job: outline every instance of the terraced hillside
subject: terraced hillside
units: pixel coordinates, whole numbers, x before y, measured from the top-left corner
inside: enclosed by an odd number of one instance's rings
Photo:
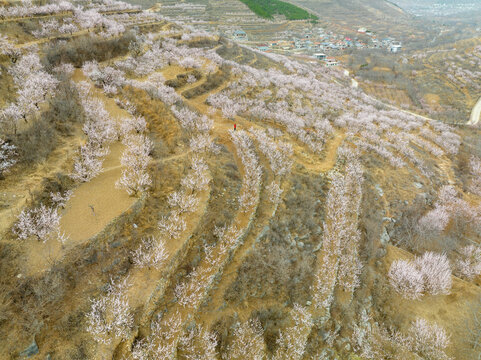
[[[411,109],[415,112],[420,113],[451,123],[455,122],[464,123],[468,122],[471,111],[481,96],[481,85],[477,80],[481,74],[480,68],[481,60],[481,37],[472,38],[448,43],[443,45],[417,51],[401,57],[372,53],[362,54],[353,54],[349,65],[365,91],[379,99]]]
[[[481,312],[481,255],[479,229],[481,210],[481,151],[478,128],[456,128],[383,105],[352,87],[342,72],[253,51],[221,38],[170,23],[157,16],[113,1],[76,3],[84,8],[58,9],[27,6],[23,11],[6,7],[3,19],[14,23],[43,15],[37,29],[45,34],[29,40],[27,30],[14,30],[23,43],[3,34],[0,82],[4,99],[0,106],[0,352],[2,358],[103,359],[474,359],[479,353],[480,324],[473,315]],[[61,12],[69,12],[77,29],[70,34],[58,34],[58,28],[44,24]]]
[[[176,1],[168,0],[164,0],[157,3],[151,8],[159,12],[165,17],[179,21],[199,23],[218,23],[221,19],[228,23],[234,23],[240,21],[258,21],[258,17],[250,11],[248,7],[241,2],[236,0],[230,0],[219,2],[209,0],[189,1],[180,3]],[[141,2],[142,6],[146,6],[145,2]]]

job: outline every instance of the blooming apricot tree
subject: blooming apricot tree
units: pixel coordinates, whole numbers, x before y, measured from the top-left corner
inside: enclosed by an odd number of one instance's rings
[[[107,293],[99,298],[91,300],[91,309],[87,314],[87,321],[88,323],[87,330],[94,338],[98,342],[105,344],[109,344],[115,339],[125,339],[129,336],[133,326],[133,317],[126,296],[126,292],[129,286],[127,278],[116,283],[112,279],[107,288]]]
[[[433,252],[425,252],[421,257],[416,257],[414,261],[396,260],[392,263],[388,274],[391,284],[395,290],[406,298],[415,299],[419,298],[425,293],[433,295],[445,294],[449,294],[452,285],[451,270],[448,258],[445,254],[437,254]]]
[[[2,179],[3,175],[17,162],[15,158],[17,154],[15,150],[16,150],[16,147],[12,144],[10,144],[4,140],[0,138],[0,179]]]
[[[46,242],[53,233],[59,233],[59,228],[60,216],[56,207],[49,208],[42,203],[39,207],[28,210],[23,210],[18,217],[18,219],[12,231],[17,235],[19,239],[26,239],[32,236],[34,236],[40,241]]]
[[[124,142],[127,148],[122,155],[121,159],[121,163],[124,167],[121,178],[116,183],[116,187],[124,189],[131,195],[136,195],[141,192],[145,192],[151,185],[152,181],[147,171],[147,167],[150,160],[150,152],[152,151],[153,143],[144,135],[135,134],[128,137]]]

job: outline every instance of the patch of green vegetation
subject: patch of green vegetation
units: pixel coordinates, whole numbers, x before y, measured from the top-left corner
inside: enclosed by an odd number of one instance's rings
[[[239,0],[248,6],[251,10],[259,16],[268,19],[272,19],[274,15],[283,15],[289,20],[302,20],[309,19],[316,20],[319,18],[312,14],[307,11],[289,3],[283,1],[277,0]]]

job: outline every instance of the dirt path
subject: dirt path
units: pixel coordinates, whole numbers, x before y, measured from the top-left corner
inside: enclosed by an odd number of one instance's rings
[[[16,48],[22,48],[27,47],[33,45],[37,45],[46,43],[52,40],[59,39],[71,38],[80,36],[95,32],[95,29],[86,29],[68,34],[63,34],[39,39],[15,45]],[[137,23],[124,26],[127,28],[159,25],[165,24],[165,21],[159,21],[155,22]],[[113,38],[108,38],[111,39]]]
[[[120,158],[124,146],[119,142],[111,144],[109,153],[105,158],[103,166],[112,170],[102,173],[90,181],[79,185],[73,192],[72,196],[66,204],[60,223],[60,230],[68,236],[68,240],[63,245],[56,240],[50,240],[45,244],[31,241],[26,248],[26,267],[25,272],[30,275],[48,269],[54,260],[58,260],[72,247],[86,241],[99,232],[110,222],[132,206],[137,199],[129,196],[126,191],[115,188],[115,183],[121,176]],[[99,89],[94,89],[95,96],[104,102],[104,106],[114,119],[131,115],[127,112],[119,108],[112,99],[108,98]],[[73,78],[75,82],[86,79],[78,68]]]
[[[26,21],[34,19],[42,19],[49,18],[66,16],[70,16],[73,14],[72,11],[63,11],[65,12],[53,13],[55,14],[39,15],[35,15],[28,17],[19,17],[2,19],[1,18],[0,23],[20,21]],[[108,11],[100,12],[101,14],[106,15],[116,14],[129,13],[137,13],[141,11],[134,9],[127,9],[125,10],[120,10]]]
[[[213,290],[208,295],[211,300],[205,309],[197,314],[198,321],[208,328],[215,321],[221,317],[235,312],[243,320],[247,320],[253,310],[266,305],[265,301],[257,300],[245,302],[239,306],[223,309],[225,291],[235,279],[238,269],[242,264],[246,256],[255,244],[256,240],[275,213],[275,208],[268,200],[259,203],[253,223],[243,243],[236,251],[232,261],[228,262],[223,271],[219,281]],[[335,166],[337,155],[337,150],[344,140],[346,135],[342,132],[338,132],[326,145],[322,160],[310,152],[305,144],[296,144],[295,155],[297,163],[302,163],[309,171],[318,172],[330,171]],[[224,118],[219,110],[209,115],[215,120],[214,133],[221,138],[231,128],[234,121]],[[195,108],[199,113],[208,115],[209,107],[204,101],[210,93],[184,102]],[[239,129],[260,128],[265,128],[264,124],[251,122],[237,115],[235,119]],[[214,91],[219,92],[228,86],[228,81]],[[263,166],[267,169],[269,165],[263,162]]]
[[[239,232],[231,232],[236,240],[231,243],[230,237],[222,238],[215,246],[212,250],[212,259],[216,259],[214,263],[210,263],[207,259],[202,259],[196,269],[196,274],[194,278],[187,281],[193,284],[201,284],[202,295],[185,307],[179,303],[180,298],[175,301],[169,301],[176,298],[173,292],[174,278],[166,277],[162,279],[147,305],[143,317],[143,322],[149,321],[154,313],[159,311],[159,306],[168,304],[168,314],[174,314],[178,312],[182,324],[186,323],[194,314],[198,313],[199,306],[209,293],[214,281],[215,277],[221,276],[225,267],[244,241],[246,235],[249,231],[252,222],[256,215],[257,204],[251,207],[247,213],[239,210],[234,217],[232,223]],[[225,144],[230,149],[234,148],[227,131],[221,131],[227,134],[218,134],[222,138],[221,142]],[[201,96],[191,101],[187,102],[191,105],[195,104],[200,105],[204,105],[205,96]],[[237,156],[234,157],[242,177],[243,168],[243,164]],[[170,269],[176,269],[183,256],[181,254],[174,259],[178,265],[169,266]],[[180,337],[177,336],[171,340],[172,344],[176,344]],[[201,220],[200,214],[188,218]],[[214,134],[220,129],[216,126],[214,130]],[[228,251],[222,250],[224,246],[227,246]],[[190,236],[182,242],[185,242],[190,238]],[[194,221],[193,228],[197,226]],[[205,108],[200,112],[205,113]],[[185,254],[185,250],[180,252]],[[206,211],[204,207],[202,211]]]
[[[481,119],[481,97],[477,102],[475,106],[473,107],[470,118],[467,124],[470,125],[477,125]]]
[[[227,309],[223,309],[224,299],[224,295],[227,289],[236,278],[238,269],[241,266],[249,252],[255,246],[255,242],[262,233],[269,221],[274,215],[276,209],[272,203],[266,199],[260,202],[254,222],[243,244],[237,249],[235,257],[227,264],[219,281],[210,293],[209,296],[211,300],[206,308],[198,314],[199,320],[206,328],[210,328],[213,322],[219,319],[235,312],[240,316],[243,321],[247,320],[253,310],[258,308],[258,301],[254,300],[248,302],[246,301],[239,306],[232,306]],[[263,301],[263,306],[267,305]]]
[[[124,147],[121,143],[115,143],[110,146],[110,154],[105,158],[104,167],[114,167],[114,170],[103,172],[99,175],[90,181],[82,184],[74,190],[72,198],[67,202],[65,212],[61,220],[61,228],[69,237],[69,244],[73,245],[87,240],[102,230],[109,222],[117,217],[125,211],[135,202],[136,198],[129,196],[125,190],[117,189],[114,184],[121,176],[120,158]]]
[[[37,165],[31,171],[17,175],[12,175],[12,178],[7,177],[7,179],[2,181],[2,188],[0,191],[0,202],[2,205],[0,212],[0,235],[9,230],[16,220],[18,215],[31,198],[31,194],[36,193],[41,190],[43,185],[42,180],[48,178],[53,178],[55,174],[68,172],[70,169],[69,163],[75,154],[77,148],[80,144],[80,140],[76,137],[62,138],[63,144],[53,151],[43,163]]]
[[[19,21],[28,21],[34,19],[40,19],[58,17],[72,15],[72,12],[68,11],[64,12],[45,15],[26,17],[19,17],[2,19],[1,18],[0,23],[12,22]]]
[[[200,225],[204,214],[206,212],[210,198],[210,189],[199,193],[199,203],[195,211],[186,219],[187,225],[183,233],[177,238],[167,244],[167,249],[169,256],[163,269],[161,276],[157,277],[150,287],[148,293],[144,292],[146,296],[139,298],[136,302],[134,299],[134,304],[140,305],[139,301],[141,300],[143,306],[140,324],[140,326],[150,327],[150,322],[153,314],[157,308],[158,304],[165,294],[165,292],[171,281],[172,277],[179,266],[185,254],[188,250],[192,242],[192,235]],[[135,292],[135,297],[138,297],[138,293],[135,290],[135,284],[132,296]]]
[[[231,258],[236,258],[239,247],[244,243],[245,236],[249,232],[252,222],[256,215],[256,211],[259,204],[258,200],[255,205],[250,208],[248,212],[238,211],[231,224],[236,231],[226,230],[228,236],[219,240],[212,251],[212,259],[215,259],[215,264],[211,263],[203,258],[192,274],[192,278],[185,279],[186,284],[192,284],[193,288],[201,289],[201,293],[186,304],[183,305],[174,293],[170,289],[161,303],[169,304],[168,311],[169,314],[179,314],[181,324],[185,324],[193,318],[191,317],[199,313],[200,306],[204,301],[215,283],[216,278],[222,276],[225,269]],[[181,333],[177,333],[170,341],[170,345],[175,349],[181,335]],[[192,286],[188,285],[185,297],[187,299],[194,295],[189,292]],[[239,168],[242,168],[240,160],[236,159]],[[226,247],[227,251],[222,249]]]
[[[38,39],[24,43],[18,44],[15,45],[16,48],[22,48],[34,45],[37,45],[49,42],[49,41],[61,38],[71,38],[87,34],[90,32],[90,29],[84,29],[86,30],[82,30],[69,34],[65,34],[59,35],[43,38]]]

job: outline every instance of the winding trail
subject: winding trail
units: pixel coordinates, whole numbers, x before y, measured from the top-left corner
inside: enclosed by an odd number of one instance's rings
[[[480,98],[475,105],[472,110],[471,114],[470,119],[467,124],[470,125],[477,125],[481,119],[481,98]]]
[[[125,190],[117,189],[114,184],[121,176],[120,158],[124,147],[119,141],[110,145],[108,154],[104,159],[103,167],[112,169],[103,172],[90,181],[81,184],[73,190],[73,195],[66,203],[60,221],[60,230],[69,238],[62,244],[54,239],[50,240],[45,244],[37,242],[30,242],[25,248],[25,257],[29,260],[25,262],[25,272],[30,275],[47,270],[53,261],[58,260],[73,247],[86,241],[104,229],[109,223],[131,207],[138,199],[129,196]],[[113,99],[109,98],[100,90],[93,87],[93,94],[104,103],[105,108],[114,119],[131,115],[117,106]],[[76,69],[72,79],[76,82],[87,79],[80,69]]]
[[[62,217],[61,222],[61,228],[69,237],[71,242],[77,243],[85,241],[102,230],[109,222],[124,212],[134,203],[136,199],[128,195],[126,191],[116,188],[115,183],[121,176],[121,167],[120,160],[124,147],[119,141],[110,144],[109,152],[104,161],[103,169],[110,169],[110,171],[105,171],[90,181],[82,184],[75,189],[73,195],[66,205],[65,213]],[[95,97],[103,102],[105,108],[113,119],[117,119],[131,116],[128,112],[118,107],[118,106],[112,98],[108,98],[103,92],[92,85],[92,91]],[[79,68],[76,70],[72,79],[76,82],[88,80]]]

